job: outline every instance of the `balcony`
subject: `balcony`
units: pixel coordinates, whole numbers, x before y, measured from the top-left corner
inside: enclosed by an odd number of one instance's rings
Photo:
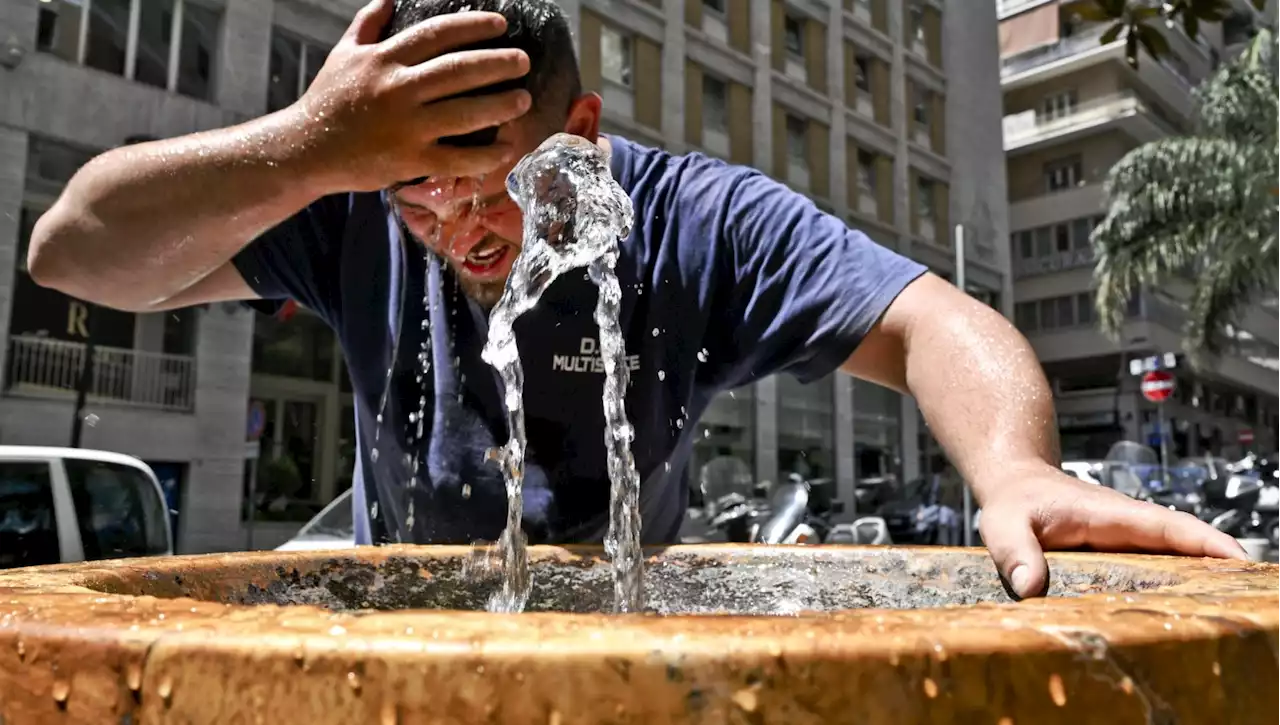
[[[1033,109],[1003,117],[1004,147],[1008,154],[1026,153],[1111,129],[1123,130],[1137,141],[1143,143],[1176,133],[1175,126],[1161,117],[1158,111],[1131,91],[1089,99],[1059,114],[1045,115]]]
[[[1115,41],[1104,45],[1100,41],[1108,26],[1104,25],[1082,29],[1060,39],[1001,57],[1001,86],[1006,91],[1038,84],[1050,79],[1108,63],[1143,85],[1164,103],[1181,115],[1189,115],[1192,109],[1190,92],[1196,75],[1189,68],[1208,68],[1204,51],[1184,37],[1170,43],[1172,52],[1168,58],[1155,59],[1144,55],[1136,72],[1129,70],[1125,61],[1125,40],[1123,35]],[[1173,34],[1181,31],[1164,29],[1165,34]]]
[[[192,357],[109,347],[95,347],[93,377],[87,395],[90,402],[181,412],[194,412],[195,361]],[[8,378],[6,382],[6,394],[15,396],[66,399],[74,398],[86,349],[85,344],[41,337],[15,336],[10,339]]]
[[[1083,267],[1092,266],[1095,258],[1091,248],[1085,248],[1070,251],[1054,253],[1048,256],[1036,257],[1028,259],[1015,259],[1014,264],[1014,274],[1015,278],[1046,274]]]

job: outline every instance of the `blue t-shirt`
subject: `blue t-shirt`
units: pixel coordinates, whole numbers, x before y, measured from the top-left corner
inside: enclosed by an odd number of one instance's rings
[[[926,268],[871,241],[804,197],[754,169],[730,165],[697,153],[678,156],[610,136],[613,175],[634,201],[634,230],[622,244],[617,270],[623,293],[621,319],[631,374],[625,409],[636,431],[632,447],[641,482],[642,537],[647,544],[675,541],[687,503],[686,465],[698,419],[716,394],[783,371],[805,382],[825,377],[843,363],[900,292]],[[486,312],[461,294],[449,267],[403,238],[380,193],[327,196],[263,235],[238,254],[233,262],[251,287],[265,299],[293,298],[322,317],[336,332],[348,363],[355,402],[358,458],[353,493],[357,542],[469,543],[496,540],[505,524],[506,496],[500,469],[484,453],[507,439],[500,380],[480,356],[487,330]],[[524,372],[527,436],[524,525],[531,543],[599,542],[606,529],[609,492],[604,442],[603,377],[594,312],[598,292],[584,274],[567,273],[515,327]],[[431,364],[425,376],[419,358],[425,352]]]

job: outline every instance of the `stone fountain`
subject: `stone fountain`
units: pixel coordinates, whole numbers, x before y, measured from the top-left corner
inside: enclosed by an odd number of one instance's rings
[[[609,616],[613,593],[610,567],[597,548],[530,547],[533,589],[524,615],[479,612],[499,582],[469,548],[399,546],[338,551],[240,553],[38,567],[0,573],[0,723],[22,723],[301,723],[305,725],[503,723],[516,725],[784,723],[788,724],[1021,723],[1276,723],[1277,708],[1277,566],[1269,564],[1127,555],[1053,554],[1049,598],[1011,603],[983,550],[887,547],[674,547],[646,551],[646,613]]]

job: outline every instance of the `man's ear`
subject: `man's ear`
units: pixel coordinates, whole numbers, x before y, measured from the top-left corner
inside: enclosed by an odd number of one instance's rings
[[[587,92],[580,96],[572,102],[564,128],[564,132],[582,137],[594,143],[599,138],[599,124],[602,107],[602,97],[594,92]]]

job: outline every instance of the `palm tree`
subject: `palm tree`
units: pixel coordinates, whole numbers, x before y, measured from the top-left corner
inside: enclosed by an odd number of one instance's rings
[[[1263,28],[1241,56],[1226,64],[1194,91],[1197,120],[1193,134],[1154,141],[1132,151],[1110,170],[1105,187],[1110,211],[1090,237],[1097,262],[1095,271],[1096,303],[1103,331],[1116,338],[1123,324],[1128,299],[1140,288],[1156,286],[1171,276],[1191,272],[1193,286],[1182,343],[1195,366],[1222,350],[1222,330],[1262,294],[1275,294],[1277,282],[1278,160],[1280,153],[1277,137],[1277,61],[1275,32]]]

